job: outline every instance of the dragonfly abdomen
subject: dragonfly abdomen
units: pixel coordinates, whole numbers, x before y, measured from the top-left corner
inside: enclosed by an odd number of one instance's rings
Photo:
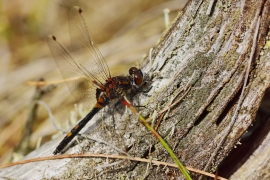
[[[55,155],[62,151],[67,145],[68,143],[72,141],[72,140],[80,131],[93,117],[101,108],[95,106],[79,123],[70,131],[60,143],[57,147],[55,151],[52,153]],[[100,103],[95,103],[98,104]]]

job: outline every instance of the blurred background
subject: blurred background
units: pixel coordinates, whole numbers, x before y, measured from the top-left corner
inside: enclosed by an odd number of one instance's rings
[[[41,144],[49,141],[56,130],[50,122],[48,117],[48,113],[44,107],[38,107],[36,117],[33,123],[26,125],[26,122],[29,117],[32,110],[33,98],[36,93],[36,86],[25,85],[27,81],[36,81],[43,77],[47,81],[61,80],[62,76],[55,63],[46,42],[47,35],[51,34],[55,35],[60,42],[69,48],[70,41],[68,27],[68,14],[70,7],[75,5],[81,7],[85,19],[91,35],[109,65],[112,75],[125,75],[130,67],[138,64],[149,51],[150,47],[154,47],[165,31],[164,11],[167,7],[170,11],[169,16],[171,22],[175,19],[177,15],[185,5],[188,0],[131,0],[127,1],[117,0],[101,0],[97,1],[91,0],[57,0],[53,1],[45,0],[41,0],[37,1],[33,0],[24,1],[20,0],[2,0],[0,6],[0,88],[0,164],[10,161],[15,154],[13,153],[18,151],[18,147],[25,137],[22,132],[26,129],[34,129],[29,138],[29,148],[28,152],[36,147],[38,139],[42,137]],[[41,100],[46,103],[51,110],[57,124],[64,124],[68,119],[76,101],[72,96],[64,83],[61,83],[54,89],[46,93],[42,96]]]

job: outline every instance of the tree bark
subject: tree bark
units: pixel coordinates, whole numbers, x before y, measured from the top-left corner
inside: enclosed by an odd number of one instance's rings
[[[190,88],[186,96],[175,106],[171,107],[165,116],[158,116],[155,121],[151,122],[154,127],[161,120],[157,130],[170,146],[184,165],[203,170],[214,172],[220,163],[237,144],[241,137],[254,120],[264,94],[270,83],[270,49],[265,41],[269,40],[270,0],[246,0],[240,1],[234,0],[228,1],[216,0],[193,0],[188,3],[185,8],[149,55],[144,60],[141,65],[143,72],[147,74],[146,78],[151,81],[152,89],[147,94],[139,93],[133,98],[133,103],[145,106],[144,108],[139,108],[143,117],[152,117],[155,111],[159,112],[167,106],[175,102]],[[93,158],[78,159],[63,159],[25,164],[2,169],[0,173],[0,177],[23,178],[61,178],[77,179],[81,178],[112,179],[137,179],[141,178],[154,179],[171,179],[177,176],[183,178],[178,169],[169,167],[159,167],[142,162],[124,161],[112,159]],[[174,163],[166,151],[149,131],[138,122],[136,115],[129,112],[116,112],[114,116],[115,120],[115,130],[112,124],[112,117],[105,114],[109,112],[108,108],[103,111],[105,116],[100,113],[93,118],[98,121],[104,119],[98,129],[90,134],[91,137],[99,138],[100,142],[86,140],[68,153],[79,153],[78,146],[80,146],[83,153],[121,154],[125,152],[134,157],[141,157]],[[254,175],[254,179],[266,179],[269,168],[269,158],[251,158],[246,163],[266,164],[259,169],[246,165],[242,168],[241,173],[236,172],[233,178],[238,179],[243,178],[247,172]],[[54,149],[63,137],[46,144],[26,157],[27,159],[37,157],[51,155]],[[258,152],[266,152],[269,148],[269,131]],[[117,162],[117,164],[107,167],[103,164]],[[191,172],[192,178],[197,179],[199,175]],[[102,142],[106,142],[123,151],[120,151]],[[177,95],[181,89],[185,91]],[[97,166],[103,166],[103,168],[96,169]]]

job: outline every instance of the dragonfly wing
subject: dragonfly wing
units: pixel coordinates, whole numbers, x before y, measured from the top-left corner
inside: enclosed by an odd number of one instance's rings
[[[94,43],[90,36],[89,32],[84,19],[82,15],[82,11],[79,7],[75,6],[74,7],[70,9],[69,16],[69,28],[71,40],[72,49],[72,53],[74,53],[76,57],[77,63],[84,68],[85,72],[93,79],[102,84],[109,78],[111,77],[110,74],[107,64],[104,59],[97,47]]]
[[[48,35],[48,44],[52,54],[60,70],[65,81],[68,86],[70,91],[75,98],[87,108],[88,108],[92,107],[95,102],[95,96],[96,88],[97,88],[93,83],[91,77],[88,76],[80,66],[79,67],[77,61],[76,57],[71,54],[62,44],[57,41],[55,37],[50,35],[49,37]]]

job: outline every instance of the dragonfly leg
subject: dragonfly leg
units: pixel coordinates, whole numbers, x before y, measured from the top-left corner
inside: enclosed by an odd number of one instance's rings
[[[148,93],[152,88],[152,86],[148,87],[150,88],[146,90],[139,89],[141,88],[139,87],[134,86],[135,90],[138,92]],[[142,83],[144,84],[141,85],[142,88],[147,82],[146,81]]]

